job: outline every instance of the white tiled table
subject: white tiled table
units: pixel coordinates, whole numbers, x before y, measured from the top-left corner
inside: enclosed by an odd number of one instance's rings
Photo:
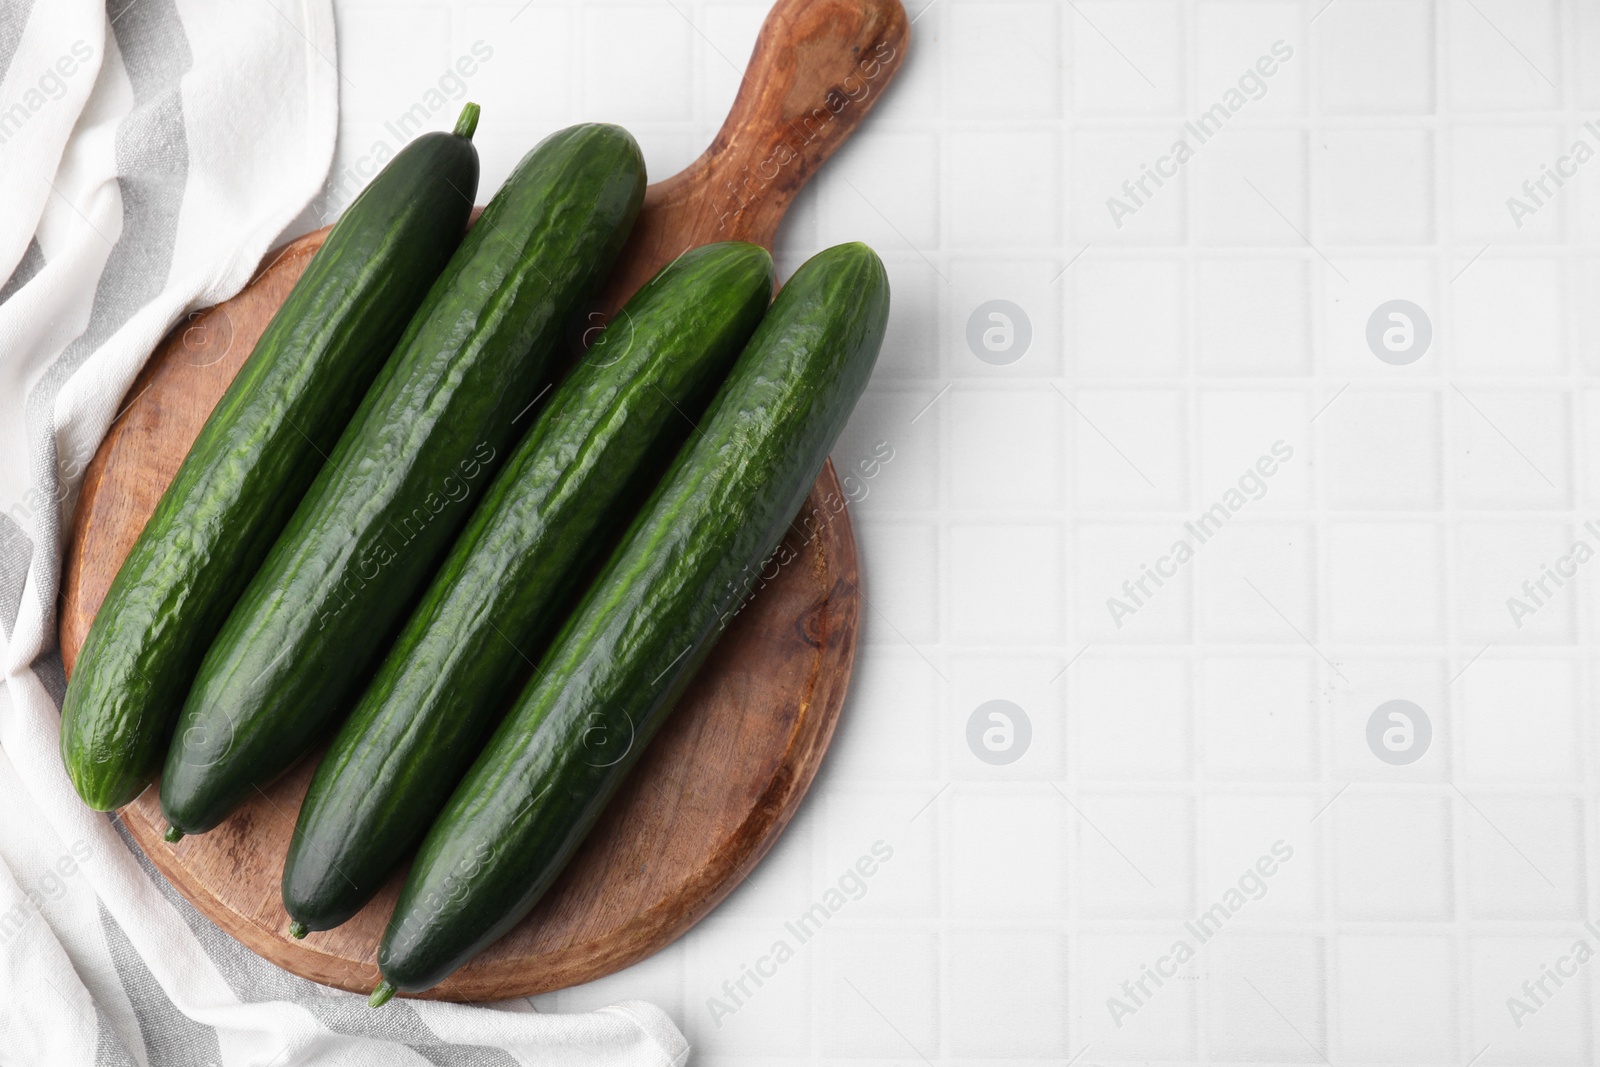
[[[889,263],[896,310],[877,375],[834,455],[841,469],[892,448],[854,515],[869,599],[854,688],[826,766],[790,830],[748,883],[680,943],[612,979],[537,999],[549,1011],[644,996],[664,1005],[690,1036],[697,1065],[1144,1062],[1543,1064],[1594,1062],[1595,962],[1534,1003],[1522,989],[1567,953],[1597,915],[1594,643],[1600,559],[1583,566],[1518,628],[1505,602],[1552,565],[1600,512],[1600,160],[1589,162],[1517,227],[1505,201],[1580,138],[1599,150],[1600,6],[1576,0],[1076,0],[1070,3],[938,0],[917,18],[909,59],[879,110],[799,201],[777,250],[783,274],[825,244],[863,238]],[[438,80],[481,41],[466,92],[482,104],[483,200],[534,140],[574,120],[618,120],[638,135],[655,178],[689,163],[721,124],[766,1],[338,2],[344,100],[338,169],[401,141],[387,125],[416,103],[445,127],[463,99]],[[1117,227],[1106,204],[1281,41],[1293,52],[1235,113]],[[1116,625],[1107,606],[1279,442],[1292,452],[1209,540]],[[1431,348],[1409,366],[1382,362],[1366,343],[1368,316],[1392,298],[1419,304],[1432,324]],[[980,761],[966,742],[970,714],[997,698],[1022,707],[1033,729],[1026,755],[1003,767]],[[969,316],[997,298],[1023,308],[1033,336],[1025,356],[1002,366],[980,361],[966,341]],[[1433,728],[1425,756],[1393,767],[1368,748],[1368,718],[1389,699],[1414,701]],[[1264,888],[1204,943],[1187,927],[1243,878]],[[841,879],[863,888],[803,944],[787,927]],[[782,940],[794,951],[727,1014],[710,1004]],[[1125,990],[1182,939],[1196,954],[1136,1002]],[[857,884],[845,874],[877,841],[893,855]],[[1281,840],[1293,856],[1259,879],[1246,873]],[[1514,1022],[1508,997],[1538,1009]]]

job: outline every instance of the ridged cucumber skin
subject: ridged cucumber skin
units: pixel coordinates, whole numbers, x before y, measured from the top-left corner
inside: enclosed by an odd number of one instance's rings
[[[510,929],[533,907],[577,848],[713,645],[716,636],[744,602],[751,574],[778,546],[868,379],[882,340],[889,306],[887,277],[879,257],[862,244],[829,248],[803,265],[785,285],[687,445],[673,464],[539,664],[539,668],[450,799],[420,847],[378,951],[385,985],[413,992],[432,987]]]
[[[468,137],[428,132],[402,149],[343,213],[274,317],[208,419],[114,580],[81,649],[63,706],[61,749],[76,792],[94,809],[111,810],[132,801],[159,771],[174,722],[207,647],[284,526],[431,286],[462,238],[478,180],[478,156]]]
[[[638,144],[621,127],[590,123],[554,133],[527,154],[491,201],[427,296],[395,351],[206,655],[184,707],[162,776],[161,803],[172,834],[206,832],[296,761],[347,711],[376,662],[517,437],[533,421],[524,414],[553,379],[571,319],[601,283],[619,253],[641,205],[646,177]]]
[[[322,759],[301,809],[282,878],[284,909],[309,930],[329,929],[349,919],[380,889],[398,862],[416,846],[471,762],[536,656],[606,549],[683,442],[767,309],[774,282],[771,256],[758,245],[730,242],[692,249],[657,274],[614,318],[601,340],[564,380],[497,476],[363,696]]]

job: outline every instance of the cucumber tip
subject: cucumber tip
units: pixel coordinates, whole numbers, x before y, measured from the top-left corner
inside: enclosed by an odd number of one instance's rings
[[[175,844],[185,836],[183,832],[175,826],[169,825],[163,836],[165,841],[170,844]]]
[[[303,939],[309,931],[308,927],[299,920],[293,920],[289,927],[289,934],[296,939]]]
[[[369,997],[369,1007],[378,1008],[382,1006],[392,998],[396,991],[395,987],[385,979],[380,981]]]
[[[457,136],[469,140],[473,137],[480,116],[481,110],[478,104],[469,101],[464,106],[453,132]]]

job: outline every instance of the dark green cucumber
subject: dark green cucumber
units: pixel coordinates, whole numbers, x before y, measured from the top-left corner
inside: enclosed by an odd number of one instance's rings
[[[759,246],[734,242],[694,248],[656,275],[618,314],[599,342],[563,381],[491,486],[357,706],[322,759],[300,811],[283,875],[282,896],[295,932],[329,929],[349,919],[380,889],[398,862],[415,847],[473,759],[536,656],[598,560],[679,448],[763,315],[774,287],[771,257]]]
[[[379,173],[333,227],[208,419],[114,580],[82,647],[63,706],[61,745],[67,772],[80,796],[92,807],[107,811],[133,801],[160,769],[174,723],[207,647],[284,526],[465,231],[480,168],[470,140],[478,118],[478,106],[468,103],[454,132],[423,134],[406,147]]]
[[[595,124],[561,130],[527,154],[491,201],[429,293],[381,374],[207,653],[186,702],[162,775],[161,800],[173,837],[208,830],[293,763],[349,710],[360,688],[517,437],[533,420],[524,414],[553,379],[571,321],[608,273],[639,211],[646,179],[636,141],[620,127]]]
[[[870,249],[856,243],[829,249],[804,264],[783,288],[700,424],[542,659],[533,677],[448,802],[421,845],[379,949],[383,981],[372,997],[379,1004],[397,989],[415,991],[432,987],[518,923],[555,879],[640,755],[728,621],[744,602],[754,574],[779,544],[865,385],[883,337],[889,302],[884,266]]]

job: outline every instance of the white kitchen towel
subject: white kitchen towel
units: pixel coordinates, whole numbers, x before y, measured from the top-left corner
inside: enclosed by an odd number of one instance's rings
[[[0,0],[0,279],[0,443],[0,627],[5,685],[0,692],[0,1064],[140,1067],[445,1064],[658,1065],[683,1063],[688,1047],[660,1009],[638,1002],[578,1015],[400,1001],[374,1012],[358,998],[283,973],[231,940],[171,889],[109,819],[77,801],[57,754],[64,680],[54,632],[62,537],[86,462],[117,415],[129,384],[157,341],[186,311],[229,297],[244,285],[269,247],[320,189],[334,148],[339,81],[329,0]]]

